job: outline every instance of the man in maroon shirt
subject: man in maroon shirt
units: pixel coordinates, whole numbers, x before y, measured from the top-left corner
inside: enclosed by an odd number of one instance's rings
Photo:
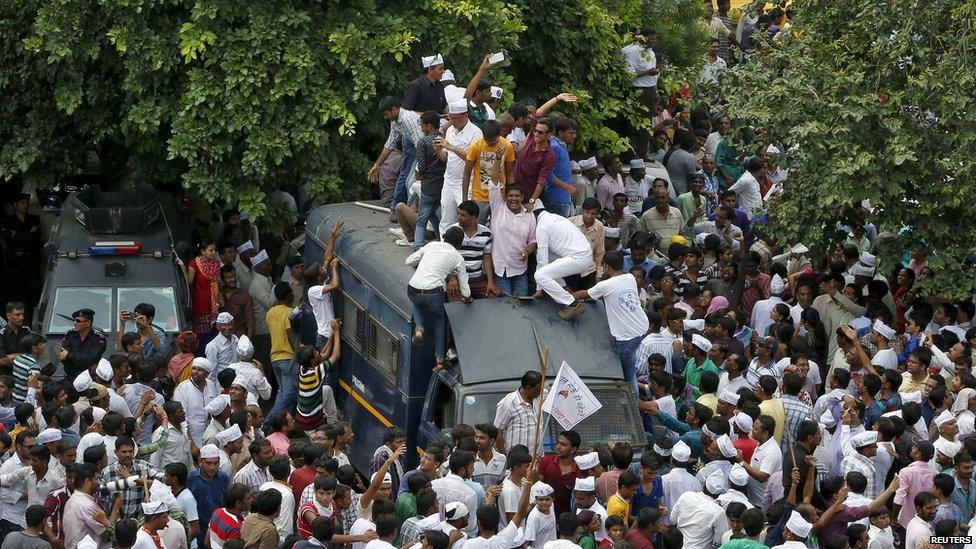
[[[301,501],[301,497],[306,487],[314,482],[318,472],[316,469],[317,463],[324,454],[324,448],[316,444],[309,444],[305,449],[303,453],[303,466],[294,470],[290,476],[289,483],[292,487],[294,497],[296,502]]]
[[[551,137],[553,124],[549,118],[541,118],[531,115],[529,125],[531,133],[518,152],[515,170],[515,180],[523,188],[523,196],[527,199],[533,196],[535,189],[544,187],[555,164],[556,156],[550,145],[549,138]],[[532,198],[529,203],[535,203]]]
[[[653,549],[653,545],[650,539],[653,535],[661,530],[662,525],[660,521],[661,515],[660,510],[648,507],[641,510],[637,516],[637,520],[633,527],[626,533],[625,540],[632,545],[633,549]]]
[[[539,463],[539,472],[545,482],[554,488],[553,503],[557,515],[570,510],[570,500],[572,496],[575,480],[580,477],[581,473],[574,459],[575,454],[581,442],[581,436],[574,430],[567,430],[558,435],[556,447],[556,453],[544,456]]]

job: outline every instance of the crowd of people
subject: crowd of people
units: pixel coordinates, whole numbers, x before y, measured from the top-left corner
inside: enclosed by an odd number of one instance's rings
[[[454,367],[444,302],[510,297],[555,301],[562,322],[598,311],[584,302],[601,300],[621,369],[646,430],[646,447],[611,441],[586,448],[575,429],[558,432],[554,452],[541,455],[536,426],[544,385],[540,372],[528,370],[494,413],[424,444],[417,468],[406,470],[406,437],[401,427],[389,427],[362,472],[349,461],[356,434],[337,408],[334,395],[342,349],[342,319],[334,316],[331,298],[341,281],[333,246],[344,234],[341,222],[333,226],[322,264],[306,264],[295,193],[281,191],[272,198],[289,212],[294,239],[270,245],[240,211],[228,208],[208,230],[197,230],[200,253],[180,266],[190,288],[192,325],[172,341],[154,325],[155,307],[146,302],[120,314],[118,338],[110,343],[93,328],[94,310],[78,309],[58,353],[65,379],[42,367],[46,340],[28,329],[31,295],[6,302],[0,338],[0,529],[4,548],[176,548],[532,549],[958,548],[933,539],[968,535],[974,522],[973,457],[976,453],[975,303],[916,296],[915,281],[931,274],[924,250],[908,250],[902,263],[887,266],[876,255],[884,234],[872,223],[870,205],[858,203],[859,226],[840,226],[832,257],[813,257],[801,243],[776,242],[768,209],[791,175],[775,164],[785,143],[760,143],[713,100],[662,93],[657,80],[669,67],[655,55],[656,32],[642,28],[620,53],[648,122],[630,130],[631,152],[597,158],[576,146],[579,125],[559,109],[578,101],[566,92],[540,104],[522,97],[502,112],[505,91],[492,84],[490,54],[462,89],[440,54],[422,58],[423,73],[398,98],[384,97],[378,108],[392,128],[367,178],[383,188],[397,243],[412,250],[405,263],[417,269],[406,290],[414,306],[415,346],[432,338],[436,370]],[[778,39],[789,25],[785,14],[744,11],[734,20],[725,0],[706,23],[711,39],[698,81],[704,90]],[[7,261],[33,248],[28,196],[14,201],[15,230],[1,240]]]

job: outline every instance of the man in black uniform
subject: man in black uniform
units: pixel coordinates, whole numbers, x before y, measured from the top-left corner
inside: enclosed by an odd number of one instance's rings
[[[3,248],[5,272],[8,288],[16,288],[20,295],[28,305],[27,315],[29,316],[39,297],[41,276],[40,269],[43,239],[39,216],[28,213],[30,194],[21,193],[15,197],[13,202],[14,212],[5,219],[0,234],[0,242]]]
[[[74,324],[74,329],[67,332],[64,337],[59,357],[64,367],[66,376],[66,387],[69,392],[73,391],[72,382],[78,374],[96,364],[102,356],[106,348],[106,338],[93,330],[93,323],[94,311],[86,308],[74,312],[72,316]]]
[[[31,332],[25,325],[25,304],[16,300],[6,303],[5,309],[6,325],[0,328],[0,375],[12,375],[12,366],[14,358],[20,353],[20,339]]]

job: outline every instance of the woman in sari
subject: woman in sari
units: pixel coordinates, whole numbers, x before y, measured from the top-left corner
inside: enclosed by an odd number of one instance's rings
[[[200,254],[185,265],[177,258],[177,263],[183,270],[190,288],[192,321],[193,330],[198,336],[202,340],[213,331],[213,327],[219,307],[219,287],[221,263],[217,256],[215,242],[204,240],[201,244]]]
[[[199,346],[199,339],[194,331],[186,330],[177,335],[177,343],[181,352],[173,356],[168,363],[168,372],[173,381],[177,384],[189,378],[192,362],[194,355]]]

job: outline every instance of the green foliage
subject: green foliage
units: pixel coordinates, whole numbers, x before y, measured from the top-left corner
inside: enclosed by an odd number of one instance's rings
[[[910,4],[869,0],[795,0],[790,4],[796,16],[785,40],[774,42],[770,53],[732,72],[724,85],[730,113],[758,129],[757,141],[784,143],[790,148],[780,162],[794,170],[772,213],[776,221],[774,231],[784,241],[801,241],[823,254],[836,239],[835,222],[853,223],[851,203],[868,198],[875,209],[871,219],[882,232],[898,232],[903,226],[912,228],[883,250],[885,265],[894,265],[906,247],[928,246],[936,275],[923,283],[924,292],[948,296],[966,296],[974,286],[974,269],[959,267],[976,255],[976,187],[974,183],[976,140],[972,114],[976,109],[971,53],[976,47],[973,19],[976,3],[972,0],[922,0]]]
[[[324,201],[348,200],[376,192],[365,182],[365,172],[388,130],[375,108],[383,95],[401,95],[407,84],[421,73],[420,56],[441,51],[463,87],[487,52],[506,51],[513,66],[491,70],[489,76],[512,96],[512,90],[544,99],[568,88],[585,99],[572,108],[590,145],[606,150],[625,147],[610,122],[637,119],[619,51],[634,30],[647,23],[659,29],[661,57],[680,67],[697,63],[703,46],[697,3],[674,0],[570,0],[561,3],[542,0],[364,0],[359,2],[191,0],[6,0],[0,3],[0,93],[5,99],[0,115],[0,179],[18,176],[44,187],[77,173],[94,152],[109,185],[179,182],[209,199],[228,198],[257,217],[265,213],[266,192],[276,188],[302,186]]]

